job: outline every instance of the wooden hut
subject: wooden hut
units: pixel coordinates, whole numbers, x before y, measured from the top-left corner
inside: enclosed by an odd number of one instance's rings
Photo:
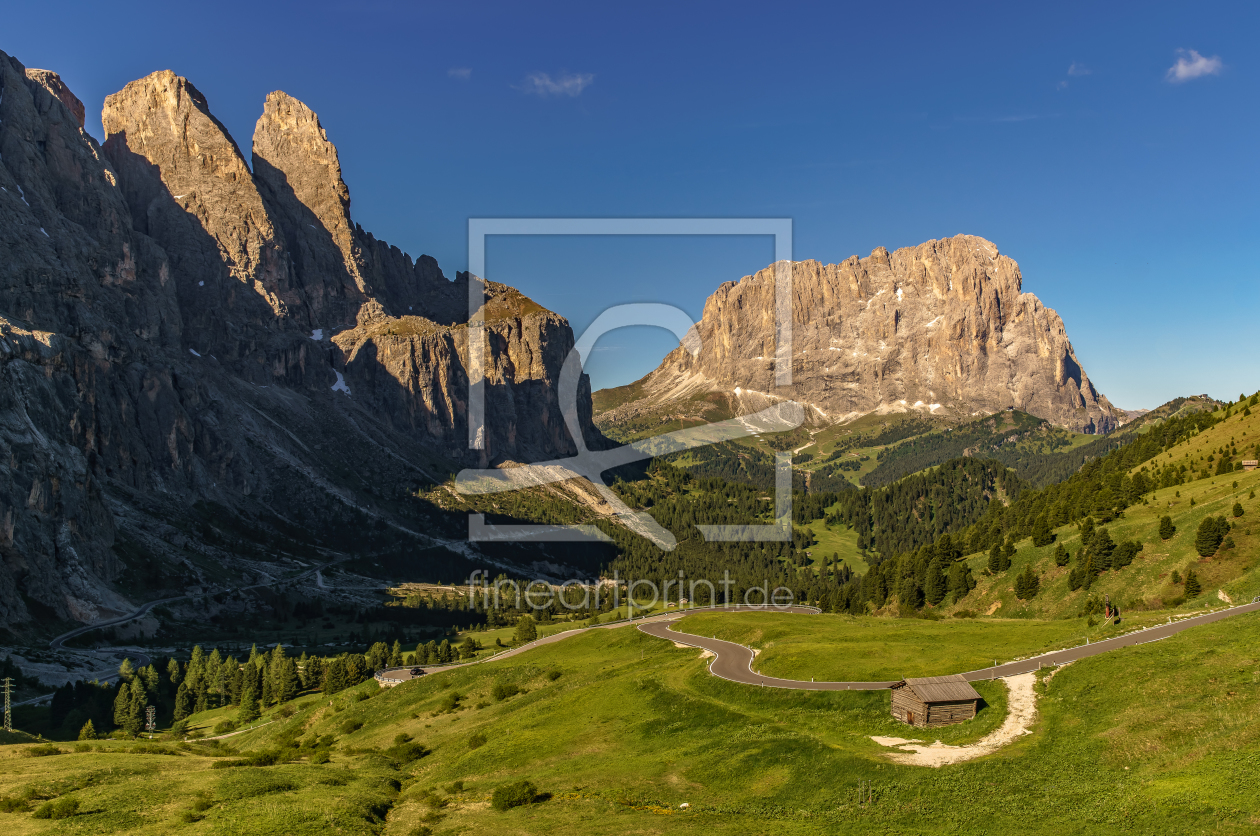
[[[895,718],[914,726],[923,727],[934,727],[958,723],[975,717],[981,697],[962,675],[936,677],[908,678],[892,686],[891,711]]]

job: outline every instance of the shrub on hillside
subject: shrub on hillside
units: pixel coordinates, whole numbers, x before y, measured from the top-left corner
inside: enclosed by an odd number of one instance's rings
[[[429,754],[427,747],[413,741],[396,745],[385,750],[385,755],[401,765],[409,764]]]
[[[504,811],[516,807],[533,803],[538,796],[538,791],[535,785],[525,780],[499,786],[492,795],[492,806],[495,810]]]
[[[498,682],[492,687],[491,696],[497,701],[502,701],[516,695],[521,693],[520,687],[512,683],[506,683]]]
[[[1175,535],[1176,531],[1176,527],[1172,522],[1170,516],[1166,515],[1161,517],[1159,524],[1159,535],[1161,539],[1166,541]]]
[[[61,750],[51,744],[44,744],[25,749],[22,753],[25,757],[42,757],[62,754]]]
[[[33,818],[40,819],[62,819],[69,818],[75,815],[79,808],[79,800],[68,797],[64,797],[53,801],[46,802],[34,811]]]
[[[468,745],[470,750],[474,750],[486,744],[487,738],[485,734],[479,731],[471,735],[468,740]]]

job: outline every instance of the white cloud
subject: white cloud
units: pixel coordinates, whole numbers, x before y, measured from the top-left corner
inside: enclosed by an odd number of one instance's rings
[[[1069,76],[1083,76],[1092,74],[1092,70],[1082,64],[1073,62],[1067,71]]]
[[[1218,56],[1206,57],[1193,50],[1177,49],[1178,61],[1166,72],[1166,80],[1172,83],[1179,83],[1209,75],[1218,75],[1224,65]]]
[[[594,75],[589,73],[575,74],[561,74],[554,79],[547,73],[538,72],[530,75],[526,78],[522,86],[518,88],[527,93],[543,96],[556,96],[563,95],[575,97],[581,94],[586,87],[593,83]]]
[[[458,67],[448,69],[447,74],[449,77],[461,80],[469,80],[472,72],[471,68],[465,68]]]

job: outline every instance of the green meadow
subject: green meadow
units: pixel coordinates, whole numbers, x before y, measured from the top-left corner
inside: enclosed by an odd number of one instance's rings
[[[890,718],[886,692],[799,692],[743,686],[712,677],[699,654],[626,627],[593,631],[501,662],[456,669],[385,690],[370,681],[331,698],[311,693],[268,713],[261,728],[218,741],[116,741],[51,744],[58,753],[32,757],[33,743],[0,748],[1,822],[6,833],[311,833],[422,834],[831,833],[1253,833],[1260,819],[1253,788],[1260,782],[1260,616],[1253,614],[1072,664],[1040,687],[1039,717],[1030,734],[987,758],[936,769],[893,764],[870,735],[907,736],[908,728]],[[925,673],[977,641],[1023,641],[1030,651],[1061,637],[1050,624],[911,620],[879,642],[879,626],[834,616],[768,616],[760,628],[747,616],[694,615],[685,621],[767,641],[764,663],[784,645],[816,646],[819,679],[833,670],[881,670],[865,658],[882,651],[909,660],[923,652]],[[986,705],[975,720],[930,734],[948,743],[966,743],[997,727],[1006,710],[1002,683],[980,682]],[[503,812],[489,804],[495,788],[523,778],[536,785],[536,802]],[[68,798],[78,803],[75,814],[59,820],[34,818],[40,805]],[[858,805],[857,786],[871,781],[874,803]],[[801,654],[786,654],[776,664],[800,664]],[[217,711],[193,720],[208,729]]]

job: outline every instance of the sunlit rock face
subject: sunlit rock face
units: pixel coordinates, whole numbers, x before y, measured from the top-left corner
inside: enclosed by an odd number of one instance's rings
[[[1094,388],[1076,358],[1060,317],[1031,294],[1022,292],[1019,266],[983,238],[961,235],[891,252],[879,247],[870,256],[827,265],[814,261],[792,262],[792,385],[775,386],[775,266],[722,286],[707,300],[699,327],[702,348],[696,357],[679,347],[640,383],[642,398],[618,408],[619,418],[708,391],[730,393],[746,412],[777,399],[790,398],[807,405],[807,419],[813,423],[843,421],[876,411],[909,411],[958,416],[989,413],[1011,406],[1075,431],[1104,433],[1118,426],[1118,412]]]

